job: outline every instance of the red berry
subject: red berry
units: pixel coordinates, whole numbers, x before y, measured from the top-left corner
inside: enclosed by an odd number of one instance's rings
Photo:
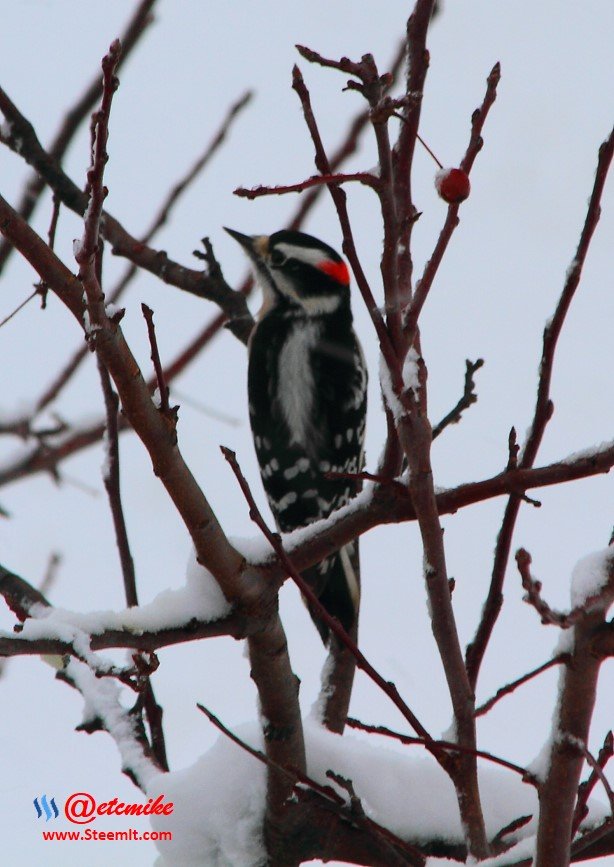
[[[470,193],[470,183],[468,175],[462,170],[458,168],[442,168],[435,174],[435,186],[440,197],[450,204],[457,204],[467,199]]]

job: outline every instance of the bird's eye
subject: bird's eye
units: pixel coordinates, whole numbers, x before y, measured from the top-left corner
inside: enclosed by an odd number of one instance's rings
[[[284,264],[287,258],[281,251],[277,249],[272,249],[270,256],[270,262],[273,267],[278,267]]]

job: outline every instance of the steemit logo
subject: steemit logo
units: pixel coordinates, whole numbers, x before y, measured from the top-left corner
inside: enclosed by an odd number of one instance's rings
[[[59,812],[53,797],[48,801],[46,794],[41,796],[39,804],[39,798],[37,797],[32,801],[36,810],[37,816],[40,820],[44,813],[47,822],[53,818],[57,819],[59,815]]]

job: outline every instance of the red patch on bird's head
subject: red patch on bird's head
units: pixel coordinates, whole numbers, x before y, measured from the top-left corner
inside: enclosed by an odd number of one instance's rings
[[[336,262],[329,259],[324,259],[318,263],[316,267],[340,284],[344,286],[348,286],[350,282],[350,277],[348,268],[345,262],[343,261]]]

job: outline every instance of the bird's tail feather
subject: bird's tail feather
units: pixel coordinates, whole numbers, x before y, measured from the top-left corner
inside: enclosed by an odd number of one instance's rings
[[[360,580],[358,542],[356,541],[343,547],[340,551],[304,572],[304,576],[330,615],[338,619],[346,632],[352,631],[357,620],[360,598]],[[308,605],[310,614],[325,645],[328,645],[331,637],[329,628],[313,605]]]

